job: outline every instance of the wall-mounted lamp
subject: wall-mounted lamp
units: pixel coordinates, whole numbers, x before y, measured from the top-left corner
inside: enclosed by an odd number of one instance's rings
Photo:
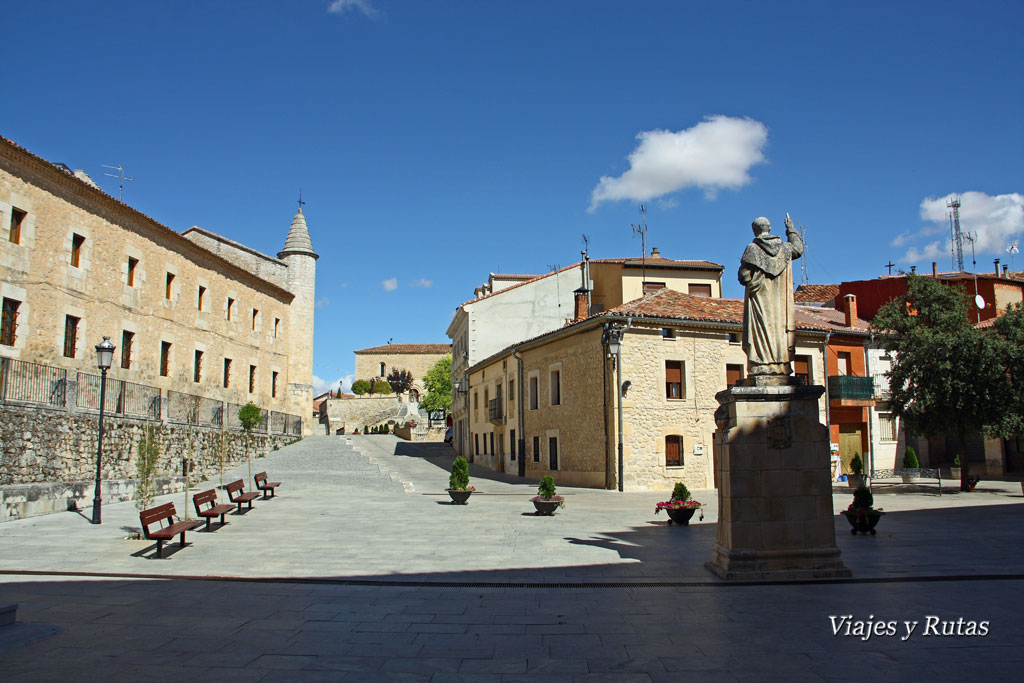
[[[627,393],[631,386],[631,380],[627,380],[621,384],[621,395],[626,398]]]

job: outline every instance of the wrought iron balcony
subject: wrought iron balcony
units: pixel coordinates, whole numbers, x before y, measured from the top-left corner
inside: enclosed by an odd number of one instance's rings
[[[829,376],[828,381],[828,394],[830,400],[851,401],[873,401],[875,394],[874,378],[870,377],[844,376]]]
[[[497,398],[489,400],[488,405],[488,412],[489,420],[493,423],[501,423],[503,419],[502,400]]]

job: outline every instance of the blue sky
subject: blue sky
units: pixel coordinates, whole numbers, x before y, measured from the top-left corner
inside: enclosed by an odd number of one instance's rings
[[[331,385],[354,369],[353,350],[384,343],[442,342],[455,308],[493,271],[539,273],[577,261],[585,232],[595,258],[639,255],[640,245],[630,228],[646,203],[649,244],[669,258],[707,259],[725,264],[725,296],[742,295],[733,275],[753,217],[767,215],[779,231],[786,211],[807,229],[807,271],[812,283],[875,277],[890,259],[899,267],[950,268],[944,200],[951,193],[963,194],[962,227],[978,233],[978,270],[989,271],[1009,240],[1024,238],[1024,203],[1020,159],[1024,156],[1022,3],[750,2],[295,0],[288,2],[8,2],[0,54],[5,91],[0,133],[48,159],[86,170],[109,192],[117,194],[117,181],[103,176],[102,164],[123,164],[132,178],[124,200],[175,230],[201,225],[272,255],[281,248],[301,189],[318,263],[315,375]]]

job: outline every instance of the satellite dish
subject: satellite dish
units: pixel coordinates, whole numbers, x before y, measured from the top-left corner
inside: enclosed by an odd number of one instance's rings
[[[976,307],[980,310],[985,308],[986,303],[983,297],[980,294],[975,296],[974,300]]]

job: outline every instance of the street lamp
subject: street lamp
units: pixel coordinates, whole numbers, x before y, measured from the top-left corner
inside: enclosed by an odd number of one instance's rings
[[[91,523],[96,524],[101,524],[101,485],[102,463],[103,423],[105,401],[106,371],[111,367],[114,353],[116,346],[110,342],[109,337],[104,336],[102,342],[96,345],[97,365],[101,372],[101,382],[100,407],[98,429],[98,441],[96,471],[96,478],[92,518]]]
[[[622,398],[625,394],[628,387],[623,385],[621,367],[621,348],[623,335],[631,326],[631,318],[627,318],[627,322],[625,326],[606,324],[602,341],[607,347],[609,354],[615,358],[616,376],[616,386],[620,388],[620,394],[616,401],[617,405],[618,432],[617,445],[618,484],[617,488],[621,493],[624,489],[623,472],[624,465],[623,424],[623,415]]]

